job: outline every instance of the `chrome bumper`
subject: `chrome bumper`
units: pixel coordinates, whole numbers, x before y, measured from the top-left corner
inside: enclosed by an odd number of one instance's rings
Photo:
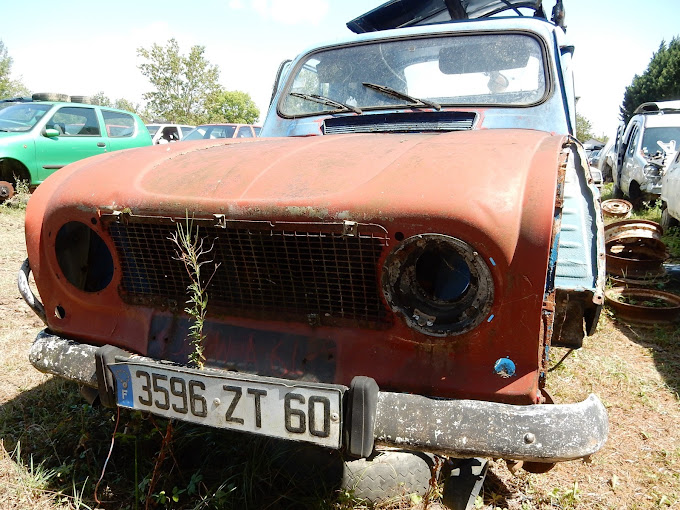
[[[345,448],[355,456],[368,456],[376,444],[437,453],[458,457],[491,457],[547,463],[583,458],[597,452],[605,443],[608,433],[608,420],[605,408],[596,396],[591,394],[584,402],[571,404],[518,406],[484,401],[433,399],[417,395],[380,391],[375,381],[367,377],[357,377],[345,394]],[[106,392],[111,392],[111,383],[102,382],[102,348],[63,338],[43,330],[34,341],[28,358],[36,369],[100,390],[99,394],[105,401]],[[156,360],[134,356],[135,360],[142,360],[146,363],[161,363]],[[122,352],[118,349],[106,346],[110,350]],[[97,359],[101,368],[97,374]]]

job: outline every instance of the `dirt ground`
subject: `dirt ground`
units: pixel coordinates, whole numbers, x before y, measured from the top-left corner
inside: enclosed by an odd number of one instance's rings
[[[550,391],[558,403],[585,399],[589,393],[596,393],[608,409],[611,435],[601,451],[586,461],[561,463],[547,474],[511,473],[502,460],[493,461],[477,508],[576,508],[629,509],[680,508],[680,335],[677,327],[644,328],[618,322],[606,309],[602,315],[597,334],[587,339],[583,349],[573,352],[548,378]],[[0,210],[0,337],[0,413],[24,393],[46,385],[51,379],[33,369],[27,359],[29,346],[42,325],[19,296],[16,285],[16,274],[26,255],[23,236],[23,212]],[[76,498],[56,498],[43,486],[36,488],[35,477],[37,470],[4,443],[0,424],[0,508],[46,508],[77,507],[82,503]],[[39,417],[33,423],[29,415],[23,426],[36,431],[43,426]],[[567,350],[553,349],[553,363],[560,359]],[[91,502],[91,495],[85,494],[84,499]]]

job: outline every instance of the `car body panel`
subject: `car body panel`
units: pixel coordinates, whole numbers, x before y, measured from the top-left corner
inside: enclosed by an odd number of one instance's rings
[[[667,209],[667,214],[674,218],[676,222],[680,221],[680,150],[676,150],[674,158],[666,169],[662,178],[662,183],[661,198],[663,203]]]
[[[60,204],[78,203],[82,222],[127,209],[146,215],[162,207],[166,214],[180,220],[185,215],[228,212],[231,219],[265,220],[285,216],[291,221],[354,221],[378,223],[391,232],[398,229],[407,237],[425,226],[408,218],[425,210],[430,231],[455,231],[493,261],[499,288],[512,288],[509,295],[501,295],[492,317],[478,332],[438,347],[421,345],[410,329],[396,323],[391,333],[365,331],[358,337],[353,328],[327,330],[289,324],[284,328],[309,341],[335,344],[338,372],[332,382],[348,384],[347,373],[368,373],[386,387],[400,387],[431,394],[436,381],[457,366],[461,376],[437,389],[448,396],[471,397],[499,394],[493,398],[527,402],[536,400],[539,371],[535,354],[541,339],[540,313],[529,313],[528,309],[541,310],[552,230],[550,222],[539,224],[538,217],[552,218],[555,196],[537,191],[555,188],[559,154],[565,138],[536,131],[501,130],[412,136],[406,141],[402,135],[353,135],[306,139],[284,138],[208,145],[204,142],[188,142],[159,151],[120,153],[70,166],[33,195],[30,217],[48,196],[50,207],[43,210],[51,222],[31,230],[54,231],[69,210],[59,213]],[[51,238],[29,239],[30,259],[48,261],[49,267],[32,266],[48,309],[58,305],[67,310],[93,308],[93,314],[68,315],[64,320],[49,320],[52,330],[76,338],[87,322],[91,338],[146,355],[152,347],[139,341],[153,337],[152,329],[175,330],[178,342],[187,324],[174,317],[122,304],[114,286],[95,297],[76,290],[63,280],[52,277],[60,272]],[[227,336],[237,346],[262,327],[233,317],[214,322],[215,337],[208,342],[206,356],[216,360]],[[433,187],[424,181],[420,186],[407,179],[424,156],[441,162],[441,175],[455,175],[456,188]],[[501,354],[511,356],[523,368],[516,379],[506,380],[493,375],[492,366]],[[374,367],[370,357],[357,356],[368,337],[375,336],[374,348],[390,363]],[[477,157],[464,150],[468,143],[486,147],[492,156],[482,168]],[[488,349],[490,336],[505,344],[507,335],[526,339],[512,348]],[[407,353],[440,348],[450,353],[433,367],[431,358]],[[310,169],[324,168],[323,174],[301,172],[297,158],[285,157],[293,153],[307,161]],[[494,203],[486,203],[466,193],[473,186],[483,195],[495,194]],[[348,152],[356,156],[353,167],[340,157]],[[499,171],[510,162],[518,171],[510,173]],[[186,182],[186,167],[199,177]],[[520,329],[515,324],[517,315],[526,316]],[[473,175],[465,170],[475,163],[479,170]],[[504,237],[493,239],[501,224]],[[412,368],[404,371],[393,371],[405,363]],[[98,189],[86,198],[83,189]],[[533,198],[516,199],[530,191]],[[381,155],[387,152],[393,155],[387,162]],[[270,346],[274,340],[262,341],[261,346]],[[107,212],[103,204],[116,204]],[[57,304],[46,296],[59,296]],[[101,326],[94,328],[93,317]]]

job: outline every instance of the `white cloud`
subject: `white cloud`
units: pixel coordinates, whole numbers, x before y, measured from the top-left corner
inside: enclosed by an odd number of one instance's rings
[[[244,8],[244,4],[242,0],[230,0],[228,7],[235,10],[240,10]]]

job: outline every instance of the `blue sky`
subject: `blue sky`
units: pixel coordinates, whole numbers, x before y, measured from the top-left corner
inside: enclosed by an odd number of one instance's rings
[[[228,89],[248,92],[260,108],[263,121],[275,73],[280,62],[315,44],[351,35],[344,23],[363,13],[382,4],[385,0],[204,0],[200,2],[168,0],[155,2],[123,0],[111,2],[31,0],[31,13],[0,17],[0,36],[14,61],[13,76],[21,79],[32,92],[59,92],[75,95],[90,95],[103,91],[110,99],[122,98],[141,103],[142,94],[152,88],[138,70],[137,47],[150,48],[154,42],[163,45],[173,36],[184,53],[195,44],[205,46],[207,59],[221,69],[220,83]],[[643,73],[662,39],[669,41],[680,34],[680,27],[677,0],[564,0],[568,35],[576,49],[574,66],[579,112],[592,121],[595,132],[610,135],[615,129],[624,91],[634,75]],[[549,10],[554,0],[543,0]]]

